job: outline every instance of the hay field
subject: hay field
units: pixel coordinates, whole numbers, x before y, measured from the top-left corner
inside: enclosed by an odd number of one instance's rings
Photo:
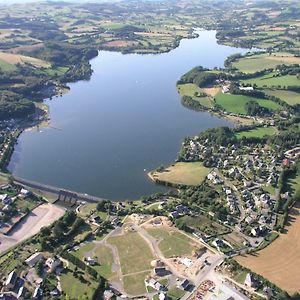
[[[297,207],[292,209],[289,221],[289,225],[287,228],[287,233],[280,235],[271,245],[255,254],[251,255],[237,257],[236,260],[242,265],[263,276],[283,289],[289,292],[289,293],[300,292],[300,247],[300,205]]]
[[[46,68],[51,67],[51,64],[43,60],[27,56],[15,54],[10,53],[0,52],[0,60],[1,60],[9,64],[14,65],[19,63],[21,64],[28,63],[36,67],[40,68],[42,67]]]

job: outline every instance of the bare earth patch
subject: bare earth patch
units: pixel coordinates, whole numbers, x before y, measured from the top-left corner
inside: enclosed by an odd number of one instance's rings
[[[34,209],[29,215],[25,218],[7,235],[0,235],[0,253],[1,253],[38,233],[42,227],[48,226],[58,219],[64,215],[65,211],[64,209],[55,205],[47,203],[48,204],[43,204]]]
[[[300,233],[299,235],[300,227],[300,208],[298,207],[293,209],[290,215],[290,225],[286,234],[282,234],[279,238],[274,241],[271,245],[255,254],[251,255],[237,257],[237,261],[244,266],[263,276],[283,289],[289,292],[289,293],[300,292],[300,287],[299,283],[300,275]]]
[[[125,41],[122,40],[118,41],[111,41],[104,44],[104,46],[109,47],[125,47],[133,44],[133,42],[131,41]]]
[[[202,88],[203,91],[208,95],[213,97],[217,95],[221,90],[221,88],[219,87],[211,87],[209,88]]]

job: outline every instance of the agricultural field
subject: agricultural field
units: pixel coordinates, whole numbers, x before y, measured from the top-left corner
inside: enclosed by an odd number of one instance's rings
[[[27,56],[15,54],[6,53],[4,52],[0,52],[0,61],[6,62],[6,63],[11,65],[22,64],[29,64],[35,66],[33,67],[42,68],[48,68],[52,65],[51,64],[43,60]]]
[[[191,255],[194,248],[192,239],[183,234],[178,231],[171,228],[165,227],[160,228],[147,228],[148,233],[159,241],[159,248],[162,252],[165,257],[181,256],[186,255]]]
[[[274,96],[284,101],[288,104],[292,106],[298,104],[300,104],[300,93],[295,92],[286,90],[267,89],[263,91],[268,95],[273,96]],[[298,85],[300,83],[299,81]]]
[[[236,260],[242,265],[261,275],[290,293],[300,292],[299,280],[300,276],[300,254],[299,250],[300,246],[300,237],[299,233],[300,227],[300,210],[299,205],[291,210],[288,223],[287,232],[281,235],[270,245],[266,248],[256,253],[244,256],[237,257]]]
[[[288,75],[280,76],[276,73],[274,72],[263,76],[245,80],[242,81],[243,84],[247,84],[254,85],[254,84],[259,88],[264,88],[262,87],[269,88],[283,88],[289,86],[296,86],[300,85],[300,80],[296,78],[298,77],[295,75]]]
[[[146,289],[144,281],[150,274],[149,270],[138,274],[131,275],[127,275],[123,276],[123,282],[124,288],[126,292],[132,295],[136,295],[143,294],[146,292]]]
[[[269,100],[261,99],[256,98],[242,95],[236,95],[219,93],[216,97],[215,99],[217,104],[221,106],[228,112],[234,113],[237,114],[246,114],[245,104],[250,101],[255,101],[261,106],[267,108],[271,110],[278,110],[283,107],[273,101]]]
[[[263,53],[265,54],[262,54],[247,56],[234,62],[233,67],[245,73],[252,73],[271,68],[276,68],[277,65],[286,64],[286,65],[295,64],[300,64],[300,59],[299,57],[295,57],[291,54],[287,53],[272,53],[271,55],[267,54]]]
[[[240,139],[244,137],[247,138],[252,138],[252,137],[256,138],[261,138],[265,136],[270,136],[276,133],[277,131],[275,127],[258,127],[260,128],[256,128],[249,130],[237,132],[235,135],[238,138],[236,139]]]
[[[198,162],[180,162],[170,166],[160,171],[154,171],[151,175],[155,181],[171,183],[171,184],[190,185],[195,186],[199,185],[204,181],[210,170],[209,168],[204,167],[202,163]]]

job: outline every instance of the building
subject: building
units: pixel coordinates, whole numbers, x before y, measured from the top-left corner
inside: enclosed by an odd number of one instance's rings
[[[251,273],[247,273],[244,284],[245,284],[245,286],[253,288],[256,288],[257,285],[255,280],[253,279],[253,275]]]
[[[25,261],[28,266],[33,267],[34,267],[37,262],[44,258],[43,254],[40,252],[38,252],[32,255],[28,258]]]
[[[190,285],[190,283],[188,279],[185,279],[181,281],[181,282],[178,286],[179,288],[186,291],[186,289],[187,291]]]
[[[9,291],[13,289],[14,288],[18,277],[16,272],[13,270],[8,276],[5,283],[4,287],[5,291]]]
[[[60,264],[61,263],[59,259],[53,258],[48,258],[45,263],[46,267],[48,268],[48,272],[54,272],[56,269]]]

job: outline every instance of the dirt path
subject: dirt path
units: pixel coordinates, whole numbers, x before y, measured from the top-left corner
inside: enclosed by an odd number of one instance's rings
[[[47,203],[41,205],[36,208],[31,212],[17,225],[15,227],[8,235],[0,235],[0,253],[1,253],[15,246],[19,243],[31,237],[39,232],[42,227],[48,226],[65,214],[65,209],[52,204]]]

